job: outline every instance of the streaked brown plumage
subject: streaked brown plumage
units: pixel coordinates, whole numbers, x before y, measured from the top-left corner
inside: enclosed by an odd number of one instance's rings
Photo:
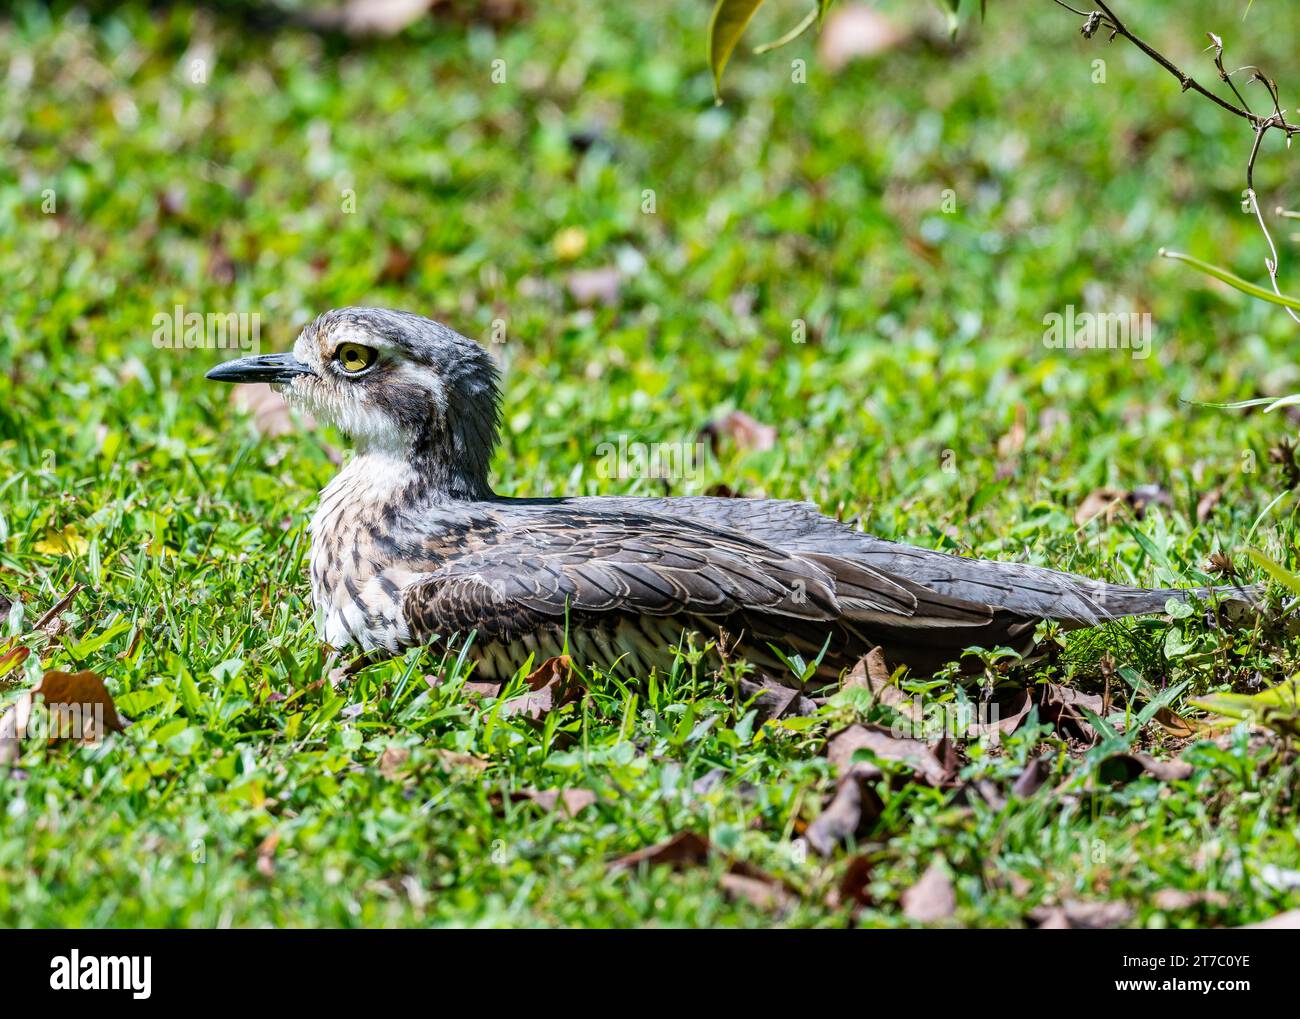
[[[292,402],[340,426],[357,444],[357,455],[324,491],[312,526],[311,584],[322,634],[332,646],[392,650],[473,633],[471,653],[483,678],[506,679],[533,654],[540,660],[567,648],[582,661],[638,673],[666,664],[685,630],[727,636],[738,654],[778,676],[789,676],[772,647],[813,659],[826,649],[817,677],[830,680],[874,646],[881,644],[891,661],[930,671],[973,645],[1027,648],[1037,622],[1052,618],[1074,626],[1159,610],[1184,592],[1113,585],[1024,564],[969,559],[885,541],[836,522],[806,503],[701,497],[508,499],[493,495],[486,474],[497,439],[499,399],[495,365],[481,347],[430,319],[382,309],[344,308],[321,315],[299,337],[293,354],[241,359],[213,370],[208,377],[228,381],[273,381]]]

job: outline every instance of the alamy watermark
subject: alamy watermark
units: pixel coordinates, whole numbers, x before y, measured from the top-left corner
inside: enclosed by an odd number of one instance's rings
[[[639,478],[674,480],[689,480],[701,476],[708,447],[702,442],[630,442],[624,434],[616,442],[603,442],[596,447],[596,454],[600,459],[597,470],[600,478],[634,479]]]
[[[210,312],[206,314],[187,310],[181,305],[177,305],[169,312],[158,312],[153,318],[152,344],[157,349],[180,350],[239,350],[252,355],[260,354],[261,315],[255,312]]]
[[[1128,350],[1132,359],[1145,359],[1151,354],[1152,322],[1151,313],[1076,312],[1074,305],[1067,305],[1064,314],[1052,312],[1044,316],[1043,323],[1046,328],[1042,341],[1047,348],[1075,350]]]

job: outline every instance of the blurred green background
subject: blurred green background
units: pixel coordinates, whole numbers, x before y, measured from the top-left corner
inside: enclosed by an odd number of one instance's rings
[[[11,824],[0,845],[0,916],[19,923],[768,922],[761,913],[662,876],[599,892],[600,857],[686,823],[694,806],[652,807],[670,780],[655,766],[621,809],[653,816],[644,829],[611,815],[563,836],[516,870],[492,868],[487,847],[519,835],[479,794],[433,778],[414,800],[349,776],[395,738],[484,752],[466,708],[421,701],[420,721],[369,712],[392,688],[361,688],[362,715],[337,716],[353,695],[324,696],[294,728],[267,692],[296,690],[321,677],[307,601],[303,526],[344,442],[330,433],[265,435],[202,374],[229,352],[154,348],[154,317],[173,310],[259,313],[264,350],[284,349],[319,311],[362,302],[421,312],[495,347],[506,371],[505,443],[495,465],[501,494],[732,492],[812,500],[885,536],[984,555],[1020,557],[1116,579],[1186,583],[1202,579],[1205,556],[1254,546],[1295,567],[1290,498],[1252,527],[1285,486],[1268,452],[1295,429],[1295,418],[1205,410],[1184,402],[1237,400],[1300,390],[1294,322],[1155,255],[1168,245],[1264,280],[1265,242],[1240,205],[1250,129],[1179,86],[1133,47],[1079,36],[1079,20],[1048,1],[994,0],[987,19],[950,40],[936,4],[880,3],[868,9],[890,20],[876,54],[833,68],[824,48],[857,40],[848,27],[757,57],[747,47],[778,35],[805,13],[800,3],[767,3],[730,66],[717,107],[703,52],[709,5],[697,0],[643,6],[557,3],[440,4],[390,39],[314,30],[258,4],[15,5],[0,20],[0,579],[12,638],[80,580],[68,631],[4,680],[34,681],[41,667],[95,667],[140,717],[129,741],[52,758],[1,790]],[[1203,32],[1223,35],[1230,65],[1259,64],[1294,92],[1292,4],[1124,2],[1131,24],[1207,83],[1214,73]],[[721,445],[699,476],[669,481],[602,477],[597,447],[612,440],[692,442],[702,426],[736,408],[778,429],[771,451]],[[775,853],[826,778],[795,743],[749,765],[777,783],[770,802],[705,812],[744,833],[765,813]],[[1043,317],[1067,308],[1152,314],[1152,355],[1048,349]],[[1017,853],[1040,898],[1094,882],[1096,864],[1075,860],[1074,834],[1042,815]],[[1153,558],[1124,519],[1076,525],[1075,511],[1093,489],[1160,485],[1168,503],[1139,524],[1162,556]],[[1246,670],[1168,661],[1158,681],[1231,686],[1247,671],[1283,674],[1295,658],[1272,653]],[[1256,169],[1263,208],[1297,201],[1291,162],[1274,136]],[[1019,897],[971,879],[960,895],[965,917],[1017,923]],[[1265,855],[1294,851],[1295,833],[1267,804],[1244,844]],[[547,747],[523,733],[502,765],[511,781],[539,781]],[[954,835],[936,822],[893,859],[900,881]],[[1143,890],[1185,847],[1166,833],[1125,880]],[[1286,895],[1242,893],[1229,919],[1250,920],[1286,904]],[[257,847],[272,829],[283,832],[279,878],[256,871]],[[978,825],[948,853],[955,868],[985,852]],[[1295,289],[1300,252],[1281,227],[1282,283]],[[455,873],[446,896],[412,900],[402,881],[433,885]],[[194,840],[221,847],[220,865],[191,866]],[[828,922],[839,915],[814,905],[794,922]],[[1196,506],[1214,490],[1222,496],[1198,527]]]

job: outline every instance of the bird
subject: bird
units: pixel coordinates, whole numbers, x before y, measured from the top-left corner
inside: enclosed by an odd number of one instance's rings
[[[497,362],[483,346],[422,315],[374,307],[344,307],[324,312],[302,330],[290,352],[242,357],[211,369],[206,378],[227,383],[270,383],[295,408],[336,426],[353,441],[353,455],[323,490],[310,525],[310,584],[318,631],[330,648],[393,655],[415,646],[460,643],[479,680],[506,682],[528,664],[566,655],[601,670],[641,676],[668,669],[686,634],[788,686],[826,687],[878,646],[890,664],[932,674],[974,647],[1031,650],[1037,625],[1048,619],[1070,629],[1163,610],[1169,600],[1229,592],[1250,601],[1254,592],[1245,588],[1151,589],[1106,582],[1025,563],[969,558],[876,537],[824,514],[813,503],[763,498],[609,496],[518,498],[494,494],[488,472],[500,435],[502,396]]]

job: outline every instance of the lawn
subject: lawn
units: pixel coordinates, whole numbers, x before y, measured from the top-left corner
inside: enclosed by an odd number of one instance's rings
[[[957,705],[1024,686],[1108,698],[1094,720],[1069,728],[1038,709],[998,744],[960,741],[948,780],[928,784],[900,760],[880,759],[879,812],[823,854],[805,837],[838,788],[827,737],[853,722],[894,723],[895,709],[858,689],[773,719],[687,646],[672,673],[629,680],[586,674],[584,695],[536,724],[475,692],[462,664],[436,647],[340,676],[315,634],[306,573],[307,521],[347,442],[324,428],[268,429],[202,374],[236,352],[155,346],[156,317],[185,311],[259,314],[263,351],[286,349],[314,314],[349,303],[418,310],[494,347],[508,394],[495,485],[501,495],[712,493],[807,499],[882,536],[971,555],[1019,559],[1120,581],[1188,587],[1211,581],[1210,556],[1259,581],[1249,548],[1292,571],[1300,567],[1290,447],[1298,417],[1197,406],[1300,391],[1295,322],[1156,254],[1167,245],[1264,282],[1265,241],[1240,206],[1250,129],[1193,95],[1130,46],[1080,36],[1079,20],[1047,1],[991,2],[989,18],[952,42],[924,4],[883,4],[901,23],[922,25],[881,57],[828,71],[811,35],[766,57],[738,51],[716,107],[703,49],[709,5],[691,0],[636,7],[560,0],[495,24],[443,12],[386,41],[348,39],[179,4],[78,8],[21,3],[0,25],[0,650],[32,649],[0,678],[0,706],[14,702],[48,670],[94,670],[132,725],[95,747],[26,745],[0,777],[0,922],[7,926],[903,926],[923,923],[1013,927],[1058,918],[1150,927],[1241,925],[1300,907],[1296,755],[1282,736],[1244,726],[1208,732],[1191,700],[1218,691],[1250,693],[1295,675],[1300,642],[1269,612],[1231,627],[1204,610],[1059,637],[1057,654],[1021,667],[989,655],[983,675],[900,680],[927,705]],[[1284,4],[1128,2],[1126,17],[1208,83],[1205,30],[1225,35],[1232,63],[1259,63],[1292,92],[1294,13]],[[690,471],[664,480],[609,471],[606,442],[682,444],[736,410],[776,429],[770,448],[722,436]],[[1043,320],[1068,309],[1151,314],[1149,353],[1049,347]],[[1263,207],[1299,203],[1291,160],[1274,137],[1255,171]],[[678,861],[612,862],[685,832],[709,839]],[[1124,748],[1190,765],[1165,778],[1115,767]],[[754,22],[753,43],[781,34],[803,9],[775,2]],[[927,913],[903,896],[927,872],[953,903]],[[1281,228],[1282,284],[1300,290],[1300,250]],[[1079,510],[1101,490],[1140,494],[1087,520]],[[572,811],[536,801],[543,790],[583,790]],[[1041,757],[1040,789],[1015,783]],[[37,621],[80,584],[67,608],[40,628]]]

